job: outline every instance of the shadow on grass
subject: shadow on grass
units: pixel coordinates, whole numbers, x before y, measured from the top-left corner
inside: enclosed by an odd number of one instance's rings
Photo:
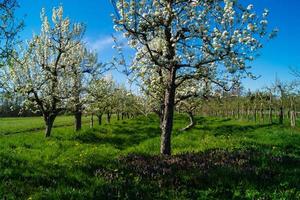
[[[33,199],[198,199],[299,199],[300,192],[300,161],[299,157],[291,157],[283,151],[281,155],[272,154],[272,146],[254,144],[256,148],[238,149],[230,151],[219,149],[208,150],[202,153],[186,153],[167,157],[132,154],[106,163],[93,157],[79,165],[65,166],[52,163],[41,163],[25,160],[12,154],[0,154],[0,177],[1,183],[0,196],[9,199],[28,199],[29,195],[34,195]]]
[[[37,192],[42,196],[36,197],[38,199],[42,199],[43,193],[48,193],[48,198],[50,198],[49,194],[50,190],[60,189],[60,187],[64,187],[67,192],[68,188],[78,189],[86,187],[91,183],[74,174],[75,170],[57,165],[41,163],[34,162],[22,159],[13,155],[4,154],[0,154],[0,163],[1,169],[0,178],[1,182],[0,193],[0,197],[4,199],[28,199],[28,196],[34,194]],[[69,198],[66,193],[65,199]],[[44,196],[45,199],[47,196]]]
[[[118,149],[124,149],[138,144],[146,140],[159,136],[159,127],[155,128],[155,127],[140,126],[139,124],[132,124],[125,126],[121,124],[114,124],[110,130],[103,128],[99,130],[91,130],[79,133],[72,138],[82,143],[101,144],[109,144],[113,146]]]
[[[276,199],[280,198],[293,199],[297,199],[300,194],[299,190],[300,180],[300,160],[293,157],[286,156],[275,156],[271,154],[267,154],[262,151],[257,149],[239,150],[235,150],[231,152],[219,149],[215,149],[200,153],[189,153],[168,157],[156,156],[130,155],[119,159],[118,164],[119,168],[110,170],[103,168],[96,170],[95,175],[107,180],[106,186],[98,190],[99,194],[105,191],[105,195],[112,199],[116,199],[118,194],[120,198],[139,199],[172,199],[172,196],[181,199],[256,199],[260,198],[265,199]]]
[[[9,131],[3,131],[0,133],[0,137],[2,135],[6,136],[4,135],[13,135],[23,133],[28,133],[30,134],[35,132],[44,131],[45,129],[45,125],[41,125],[43,126],[32,128],[21,130],[13,131],[7,130]],[[62,124],[58,125],[54,124],[53,127],[53,129],[56,128],[69,127],[74,126],[74,123],[65,123],[67,124]],[[87,124],[89,123],[87,122],[83,122],[82,125]]]

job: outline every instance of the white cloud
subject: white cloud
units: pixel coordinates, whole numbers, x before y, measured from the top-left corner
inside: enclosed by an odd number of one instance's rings
[[[102,36],[100,37],[95,39],[89,38],[85,38],[84,40],[89,48],[98,52],[103,52],[108,50],[109,52],[114,44],[114,42],[112,36]],[[115,35],[115,36],[120,44],[120,42],[122,43],[126,41],[126,37],[125,39],[122,34],[117,34],[119,35]]]

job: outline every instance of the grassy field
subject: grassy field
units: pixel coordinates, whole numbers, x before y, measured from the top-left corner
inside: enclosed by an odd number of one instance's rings
[[[291,129],[287,126],[271,125],[259,125],[248,122],[243,122],[226,119],[221,119],[197,117],[197,126],[192,130],[185,132],[177,131],[188,123],[185,116],[177,115],[172,139],[173,157],[159,157],[159,150],[160,138],[157,118],[153,116],[121,121],[113,120],[112,124],[105,124],[92,129],[88,128],[88,117],[83,118],[84,123],[83,130],[75,134],[72,127],[73,117],[58,117],[51,138],[44,138],[43,122],[41,118],[10,118],[0,119],[0,198],[9,199],[300,199],[300,128]]]

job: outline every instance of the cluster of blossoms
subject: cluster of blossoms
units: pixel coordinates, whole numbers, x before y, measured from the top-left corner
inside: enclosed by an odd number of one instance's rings
[[[143,67],[149,69],[163,66],[176,65],[182,67],[194,68],[194,70],[179,70],[177,71],[198,76],[199,72],[203,72],[203,69],[211,68],[211,71],[218,72],[222,71],[222,77],[226,77],[226,81],[232,75],[234,80],[243,72],[248,69],[247,65],[248,61],[252,61],[257,53],[257,50],[261,48],[264,36],[266,36],[268,23],[267,18],[269,12],[266,8],[261,16],[257,15],[252,4],[244,7],[235,0],[213,1],[177,1],[172,2],[165,0],[155,0],[151,3],[144,1],[117,1],[117,8],[119,12],[119,18],[114,19],[116,31],[123,31],[129,42],[129,45],[137,50],[133,66],[133,70],[140,69],[136,76],[144,76]],[[172,35],[167,39],[162,27],[171,21],[170,30]],[[174,55],[170,58],[170,51],[175,51]],[[215,70],[216,67],[221,67],[223,70]]]

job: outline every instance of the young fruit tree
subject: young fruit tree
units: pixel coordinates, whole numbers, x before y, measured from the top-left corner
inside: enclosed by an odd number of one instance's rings
[[[189,118],[190,124],[185,127],[181,129],[181,131],[185,131],[190,129],[194,127],[196,124],[196,122],[194,118],[195,113],[201,106],[203,100],[208,98],[209,93],[211,92],[209,87],[207,83],[198,81],[199,80],[190,80],[188,81],[187,81],[178,88],[177,87],[177,92],[175,100],[175,103],[176,107],[179,111],[187,114]],[[180,97],[185,97],[189,96],[188,97],[183,99]],[[192,90],[190,89],[193,88]]]
[[[93,127],[93,116],[96,115],[98,119],[98,124],[101,125],[102,123],[102,116],[107,113],[107,119],[108,123],[110,122],[112,111],[111,109],[114,107],[115,103],[113,99],[114,93],[116,86],[115,82],[114,81],[111,76],[107,76],[98,79],[94,79],[91,83],[89,87],[88,93],[87,112],[91,114],[92,116],[91,123],[91,127]]]
[[[71,24],[69,19],[63,17],[63,7],[53,8],[52,20],[51,24],[43,9],[41,13],[41,18],[42,22],[40,34],[33,37],[32,41],[29,41],[27,49],[19,52],[19,59],[12,59],[8,70],[9,72],[10,84],[9,84],[13,91],[25,97],[24,104],[43,115],[46,126],[45,136],[49,138],[54,121],[58,114],[66,110],[68,102],[70,98],[72,86],[71,76],[69,72],[74,60],[82,50],[81,40],[84,30],[84,25],[75,23]]]
[[[88,51],[87,49],[82,47],[82,48],[78,49],[77,53],[68,54],[69,58],[67,58],[73,62],[68,64],[68,70],[69,80],[71,85],[71,89],[70,98],[68,102],[68,110],[74,113],[75,121],[75,131],[81,130],[82,124],[82,114],[84,109],[84,105],[89,101],[88,93],[90,85],[92,81],[99,78],[102,74],[108,70],[105,64],[98,63],[98,57],[97,53]]]
[[[221,86],[229,82],[235,82],[244,75],[252,75],[247,72],[247,61],[252,61],[258,49],[262,47],[263,37],[267,35],[267,22],[268,10],[264,10],[261,16],[255,13],[253,5],[245,6],[237,0],[159,0],[148,1],[144,0],[139,1],[133,0],[114,0],[112,2],[115,7],[116,12],[114,20],[116,30],[124,33],[128,40],[130,46],[136,50],[135,60],[133,66],[137,71],[152,69],[160,73],[163,80],[160,86],[164,92],[164,101],[161,125],[161,154],[166,155],[171,155],[171,135],[172,131],[176,92],[178,87],[185,82],[189,80],[194,79],[202,81],[205,80]],[[274,36],[273,31],[270,36]]]

